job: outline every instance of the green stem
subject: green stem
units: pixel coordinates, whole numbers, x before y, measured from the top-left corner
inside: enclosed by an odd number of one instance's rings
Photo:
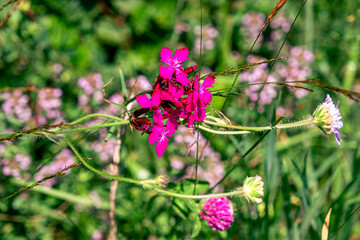
[[[115,116],[101,113],[93,113],[95,114],[90,114],[81,118],[70,123],[70,125],[73,125],[78,124],[78,123],[83,121],[89,118],[98,117],[105,117],[111,119],[113,119],[119,121],[124,121],[124,119],[119,118]]]
[[[200,195],[188,195],[171,192],[167,191],[163,189],[157,188],[155,188],[151,190],[170,196],[179,198],[188,199],[205,199],[210,198],[225,197],[230,196],[228,197],[235,196],[239,196],[244,194],[246,192],[242,189],[236,191],[225,193],[212,194]]]
[[[201,125],[198,125],[198,128],[211,133],[222,135],[235,135],[248,134],[252,132],[250,131],[219,131],[211,129]]]
[[[76,128],[64,130],[56,130],[51,132],[54,132],[55,134],[59,134],[75,132],[79,131],[88,130],[100,128],[114,126],[129,124],[129,121],[125,121],[123,120],[120,122],[108,123],[96,125],[92,126]]]
[[[72,143],[65,137],[59,137],[65,141],[75,154],[82,163],[85,166],[92,171],[96,173],[105,177],[115,179],[121,181],[132,183],[139,185],[142,185],[140,181],[128,178],[121,177],[108,174],[98,170],[93,167],[84,160],[80,154],[76,149]]]
[[[230,196],[242,195],[245,191],[242,189],[240,189],[236,191],[225,193],[214,194],[200,195],[191,195],[179,194],[155,187],[153,188],[149,188],[157,192],[164,194],[168,196],[187,199],[202,199],[219,197]],[[67,143],[72,150],[82,163],[85,166],[92,171],[96,173],[105,177],[115,179],[121,181],[132,183],[146,187],[147,185],[142,183],[146,183],[146,181],[140,181],[132,179],[116,176],[111,175],[98,170],[94,168],[84,160],[80,154],[76,149],[72,143],[65,137],[59,137],[62,139]]]
[[[222,123],[211,121],[204,119],[204,123],[215,126],[229,128],[241,130],[254,131],[262,131],[278,129],[286,129],[302,127],[311,126],[315,125],[316,123],[315,119],[311,118],[308,119],[296,122],[290,123],[278,124],[274,126],[255,127],[251,127],[234,125],[230,125]]]

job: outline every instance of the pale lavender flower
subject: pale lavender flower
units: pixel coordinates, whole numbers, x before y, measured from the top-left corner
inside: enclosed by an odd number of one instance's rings
[[[317,125],[321,130],[327,134],[329,134],[333,133],[337,142],[338,146],[340,146],[342,141],[339,136],[345,137],[345,135],[339,133],[339,129],[343,127],[343,122],[341,121],[342,117],[339,110],[338,105],[339,103],[335,106],[329,94],[327,94],[326,98],[322,104],[318,106],[313,115],[316,121]]]
[[[63,68],[63,65],[60,63],[54,63],[53,66],[53,72],[58,75],[62,72]]]
[[[174,31],[178,34],[180,34],[184,32],[188,32],[190,29],[190,25],[186,23],[182,22],[178,22],[175,24]]]
[[[200,47],[201,45],[202,46],[202,52],[213,49],[215,47],[215,43],[214,40],[218,35],[218,30],[210,24],[208,24],[202,27],[202,32],[201,31],[201,26],[197,26],[194,28],[194,32],[196,36],[195,43],[194,42],[195,47],[195,51],[198,55],[200,52]],[[201,38],[201,33],[202,33],[202,37]],[[202,41],[202,45],[201,44],[201,40]]]
[[[282,38],[286,32],[287,33],[290,30],[291,26],[291,22],[288,17],[284,16],[286,15],[284,14],[279,13],[270,23],[270,26],[273,30],[270,35],[270,38],[274,41],[276,41]]]
[[[78,104],[81,106],[85,106],[91,98],[95,99],[97,102],[101,103],[103,100],[103,95],[102,90],[103,86],[103,82],[101,74],[97,73],[95,73],[89,75],[85,77],[81,77],[78,81],[78,86],[80,87],[84,90],[85,94],[88,98],[81,96],[81,99],[78,100]]]
[[[247,42],[253,42],[256,38],[261,30],[265,22],[266,17],[263,13],[249,12],[243,16],[242,23],[241,31],[245,32],[244,40]],[[258,42],[257,47],[259,47],[261,42],[263,38],[262,35],[258,38]]]
[[[56,155],[54,159],[50,164],[41,168],[41,170],[36,173],[34,177],[36,182],[42,179],[47,176],[52,175],[74,163],[75,161],[74,157],[71,151],[72,150],[65,148],[67,149],[63,149],[60,153]],[[52,178],[44,182],[43,184],[49,187],[51,187],[56,183],[56,179]],[[67,170],[70,171],[72,170]]]
[[[281,64],[276,64],[276,72],[283,78],[284,78],[286,83],[291,86],[297,84],[292,81],[304,80],[312,73],[311,69],[309,65],[314,59],[314,55],[311,51],[307,50],[305,46],[298,46],[290,48],[290,56],[287,65]],[[293,92],[297,98],[301,98],[309,94],[307,90],[299,88],[289,88],[289,90]]]
[[[2,109],[4,113],[8,116],[15,116],[21,122],[26,122],[30,120],[32,115],[32,112],[29,106],[29,98],[27,95],[23,95],[22,91],[14,91],[12,92],[5,92],[0,95],[0,98],[5,100],[5,101],[2,105]]]
[[[95,230],[92,235],[91,240],[99,240],[103,239],[103,235],[102,231],[99,230]]]
[[[107,131],[104,129],[102,129],[99,131],[100,135],[97,141],[91,142],[90,145],[91,149],[98,153],[99,155],[100,160],[104,163],[108,163],[113,157],[116,145],[116,139],[112,138],[108,139],[107,143],[106,141],[105,143],[104,140],[107,134]]]
[[[201,217],[199,218],[204,219],[205,219],[211,228],[215,231],[219,230],[220,231],[226,230],[226,229],[230,228],[231,224],[234,220],[233,213],[234,215],[233,207],[231,201],[229,200],[225,197],[219,197],[217,198],[211,198],[206,200],[205,204],[202,209],[199,213]]]
[[[120,114],[121,110],[122,109],[118,106],[113,104],[109,104],[106,110],[104,111],[107,112],[107,113],[112,115],[116,115]],[[124,101],[122,94],[118,93],[114,94],[109,98],[109,100],[110,102],[121,105],[122,103],[123,105]]]
[[[172,168],[176,169],[180,169],[180,170],[184,168],[185,167],[185,163],[183,161],[175,159],[172,159],[170,162],[171,169]]]
[[[16,154],[12,159],[4,158],[0,158],[0,165],[2,165],[2,171],[5,176],[12,176],[16,178],[21,178],[25,172],[28,169],[32,162],[30,156],[22,154]]]
[[[41,89],[38,94],[37,103],[38,107],[44,111],[45,112],[45,116],[41,114],[37,116],[37,123],[39,124],[43,124],[47,123],[47,120],[62,120],[63,112],[58,108],[60,108],[62,103],[61,98],[62,94],[62,90],[58,88],[44,88],[46,89]]]
[[[256,102],[257,100],[259,104],[258,109],[259,112],[263,112],[265,104],[270,104],[277,95],[276,84],[267,84],[265,85],[257,84],[255,85],[251,85],[246,88],[245,93],[248,95],[251,102]],[[240,80],[248,82],[250,84],[260,83],[267,82],[275,82],[278,80],[272,75],[268,75],[268,71],[267,64],[261,64],[252,70],[244,72],[240,74]],[[257,56],[249,55],[247,59],[248,63],[254,63],[259,62],[267,60]]]

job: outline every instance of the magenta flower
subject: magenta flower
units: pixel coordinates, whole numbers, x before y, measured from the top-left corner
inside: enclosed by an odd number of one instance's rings
[[[167,138],[173,136],[172,134],[176,132],[177,122],[175,123],[170,119],[169,119],[165,128],[165,130],[163,124],[160,120],[161,119],[155,119],[159,117],[155,117],[158,114],[154,114],[154,118],[155,123],[153,127],[152,132],[149,136],[149,144],[152,145],[156,142],[157,142],[155,149],[156,149],[157,155],[159,157],[161,157],[168,146],[168,142],[171,141]]]
[[[208,89],[207,88],[211,87],[214,82],[214,77],[208,77],[204,80],[203,84],[199,87],[198,79],[198,75],[196,75],[194,81],[194,89],[189,95],[187,99],[188,99],[188,105],[186,106],[186,110],[189,116],[188,121],[188,126],[192,126],[194,121],[201,122],[203,121],[206,116],[206,106],[210,103],[212,99],[212,95]],[[191,114],[190,112],[195,112]]]
[[[180,63],[184,61],[188,60],[188,56],[189,50],[185,48],[175,50],[175,54],[173,58],[172,53],[172,49],[162,48],[161,52],[160,53],[161,61],[170,65],[171,66],[160,66],[160,76],[167,79],[171,79],[175,71],[176,79],[177,81],[186,87],[190,81],[187,79],[187,75],[188,74],[184,73],[184,69],[181,65]]]
[[[139,104],[142,108],[149,108],[154,109],[156,110],[160,104],[161,100],[161,95],[159,87],[157,86],[154,90],[152,95],[151,100],[145,95],[147,94],[140,95],[136,97],[136,99]]]
[[[145,94],[137,96],[136,99],[141,108],[133,112],[131,120],[131,124],[137,129],[149,134],[149,141],[150,145],[157,143],[155,148],[158,156],[161,157],[168,145],[169,139],[176,131],[179,125],[178,119],[184,118],[188,122],[188,126],[192,126],[195,121],[199,122],[203,121],[206,116],[206,108],[212,99],[212,95],[208,89],[214,82],[214,77],[210,77],[206,78],[200,87],[198,80],[199,76],[196,76],[194,80],[190,81],[187,76],[198,68],[198,66],[192,66],[185,69],[181,66],[182,62],[188,59],[189,50],[185,48],[176,50],[173,58],[172,49],[163,48],[160,54],[162,62],[169,64],[169,66],[160,66],[160,74],[156,79],[153,86],[155,88],[150,98]],[[141,116],[149,112],[153,112],[153,121]]]
[[[209,225],[214,231],[218,230],[222,231],[228,229],[231,225],[232,222],[234,222],[233,211],[233,207],[231,201],[229,200],[225,197],[219,197],[217,198],[213,198],[207,199],[202,211],[199,212],[200,216],[201,219],[205,219]]]

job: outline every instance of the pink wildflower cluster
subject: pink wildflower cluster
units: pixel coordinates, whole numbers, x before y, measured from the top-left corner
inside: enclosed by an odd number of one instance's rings
[[[60,153],[56,155],[54,161],[51,162],[51,165],[43,166],[35,175],[35,181],[38,181],[42,179],[47,176],[52,175],[56,173],[60,170],[66,167],[67,167],[75,162],[75,160],[71,151],[71,150],[67,149],[63,149]],[[44,182],[44,185],[49,186],[47,187],[52,187],[56,182],[55,177]]]
[[[28,169],[32,162],[32,160],[30,156],[22,154],[17,154],[12,158],[4,158],[0,157],[0,164],[2,167],[2,171],[3,175],[8,176],[12,176],[19,179],[19,178],[23,177],[24,174],[27,169],[28,171]],[[0,149],[0,153],[4,152],[4,149]],[[0,148],[4,148],[4,145],[0,145]]]
[[[4,113],[8,116],[12,116],[16,117],[19,121],[24,123],[30,120],[32,116],[32,112],[29,106],[29,98],[26,94],[25,96],[22,91],[15,91],[11,92],[4,92],[0,95],[0,99],[4,99],[5,101],[2,105],[2,109]]]
[[[63,117],[63,112],[58,108],[60,108],[62,103],[61,98],[62,94],[62,90],[58,88],[44,88],[46,89],[41,89],[38,93],[37,103],[38,111],[44,111],[44,114],[40,113],[36,115],[36,118],[37,124],[45,124],[49,121],[46,120],[59,120]]]
[[[246,93],[249,97],[251,102],[256,102],[257,100],[259,105],[258,108],[259,113],[264,111],[264,105],[271,103],[273,99],[277,96],[276,86],[272,84],[263,85],[259,84],[255,85],[251,85],[246,88]],[[261,64],[255,68],[251,71],[245,72],[240,74],[240,80],[245,81],[251,84],[260,83],[265,82],[275,82],[277,81],[275,77],[271,75],[267,75],[269,71],[266,64]],[[253,63],[267,60],[253,55],[249,55],[247,59],[248,63]]]
[[[218,35],[218,30],[211,25],[209,24],[208,24],[204,26],[203,27],[201,32],[201,26],[196,26],[194,30],[195,36],[196,34],[195,45],[195,51],[198,55],[200,53],[200,49],[203,53],[206,50],[210,50],[214,48],[215,47],[215,43],[214,40]],[[201,48],[200,46],[202,46],[202,50]]]
[[[78,103],[81,106],[86,106],[92,97],[96,101],[100,103],[103,101],[103,95],[102,90],[103,86],[103,82],[101,74],[97,73],[95,73],[89,75],[85,77],[81,77],[78,81],[77,83],[79,87],[80,87],[84,90],[85,94],[79,96]]]
[[[194,122],[202,122],[206,116],[206,108],[212,100],[212,95],[207,88],[210,88],[214,82],[214,77],[207,77],[202,84],[199,84],[199,77],[197,74],[193,79],[187,75],[198,68],[195,66],[184,69],[181,63],[188,60],[189,50],[185,48],[176,50],[173,57],[171,49],[163,48],[160,53],[161,61],[169,65],[167,66],[160,66],[160,74],[157,78],[153,86],[154,89],[150,99],[146,94],[137,96],[136,99],[141,107],[141,109],[134,112],[131,122],[135,128],[149,134],[149,144],[153,145],[157,141],[156,148],[158,157],[161,157],[168,145],[169,139],[176,131],[179,125],[178,119],[183,118],[189,127],[192,127]],[[153,111],[153,122],[144,118],[138,118],[143,114],[148,112]]]
[[[270,22],[270,26],[272,30],[270,35],[270,39],[273,41],[277,41],[281,39],[284,35],[285,33],[289,32],[289,31],[291,27],[291,22],[287,16],[284,15],[286,14],[280,13]]]
[[[245,32],[244,39],[247,42],[251,42],[251,43],[255,40],[262,28],[265,22],[266,18],[264,14],[262,13],[250,12],[246,14],[245,14],[242,19],[242,23],[241,32]],[[258,45],[255,46],[259,47],[261,42],[263,38],[261,34],[258,40]]]
[[[200,216],[201,219],[205,219],[209,225],[214,231],[218,230],[223,231],[229,228],[234,220],[233,213],[234,215],[233,207],[231,201],[229,200],[225,197],[220,197],[216,198],[213,198],[207,199],[204,206],[203,207],[202,211],[199,212]]]
[[[99,132],[100,136],[99,136],[98,140],[95,141],[90,143],[89,145],[91,149],[92,149],[99,154],[99,157],[103,164],[104,163],[108,163],[113,157],[116,145],[116,139],[112,138],[108,139],[108,141],[104,142],[104,140],[107,134],[107,132],[105,129],[101,129]]]
[[[292,81],[303,80],[307,78],[311,73],[311,69],[309,65],[314,59],[314,55],[311,51],[307,50],[305,46],[299,46],[290,48],[290,54],[287,65],[279,64],[276,65],[276,72],[283,78],[285,78],[285,82],[290,85],[296,85],[296,83],[291,83]],[[290,88],[289,90],[294,92],[294,93],[297,98],[301,98],[309,94],[308,90],[297,88]]]

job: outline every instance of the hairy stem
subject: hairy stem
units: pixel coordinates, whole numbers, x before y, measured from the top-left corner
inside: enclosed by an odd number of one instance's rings
[[[211,121],[207,120],[204,120],[204,123],[220,127],[235,129],[241,130],[254,131],[262,131],[278,129],[286,129],[302,127],[311,126],[315,126],[316,122],[313,118],[309,118],[301,121],[290,123],[288,123],[278,124],[274,126],[254,127],[243,126],[235,125],[230,125],[218,122]],[[210,118],[213,119],[215,118]]]

